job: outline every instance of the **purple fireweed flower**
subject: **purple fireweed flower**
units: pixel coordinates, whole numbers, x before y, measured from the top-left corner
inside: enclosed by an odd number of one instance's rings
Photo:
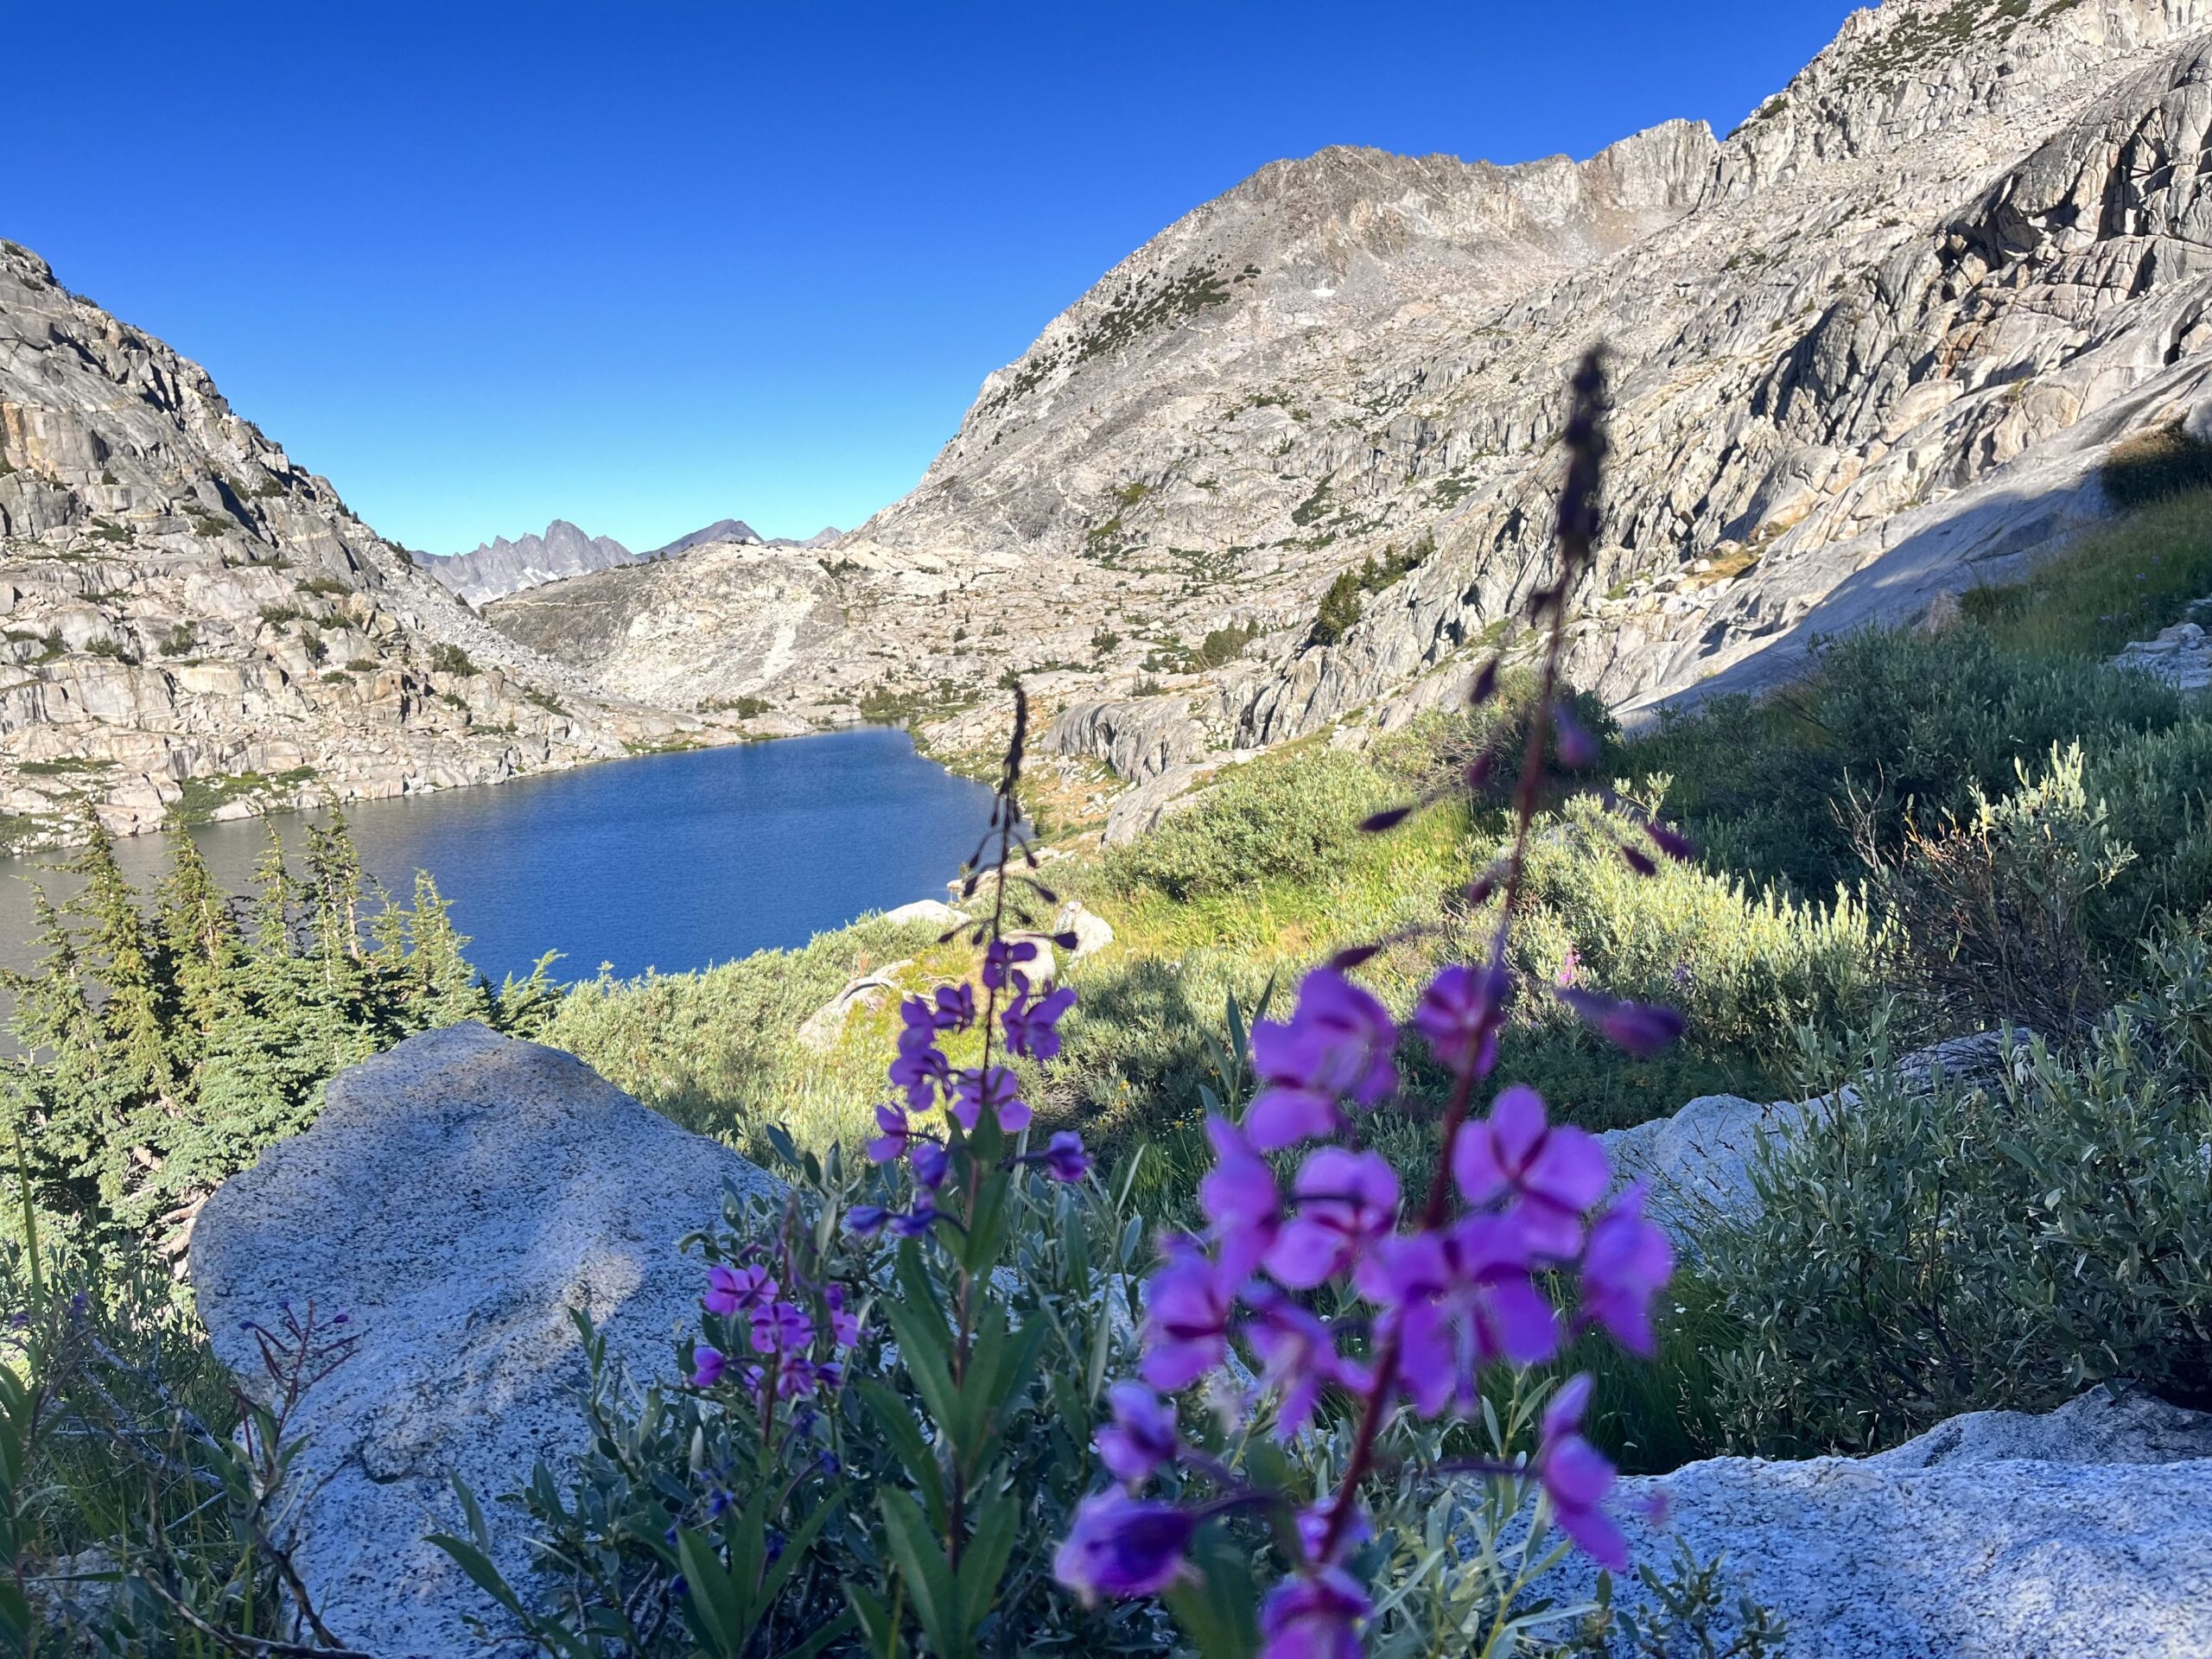
[[[1201,1209],[1211,1222],[1225,1268],[1231,1268],[1241,1277],[1255,1267],[1275,1240],[1281,1225],[1281,1199],[1269,1165],[1254,1151],[1236,1126],[1222,1117],[1209,1116],[1205,1128],[1217,1156],[1214,1167],[1202,1179],[1198,1191]]]
[[[1584,770],[1596,764],[1599,752],[1596,741],[1574,716],[1567,703],[1562,701],[1554,705],[1553,716],[1556,754],[1562,766],[1572,771]]]
[[[1520,1365],[1541,1363],[1556,1353],[1560,1336],[1556,1312],[1531,1281],[1537,1256],[1526,1234],[1511,1217],[1485,1215],[1467,1217],[1446,1232],[1398,1235],[1377,1242],[1355,1268],[1355,1282],[1363,1296],[1380,1306],[1400,1332],[1402,1381],[1422,1415],[1434,1417],[1453,1402],[1465,1413],[1477,1408],[1477,1375],[1499,1358]]]
[[[941,1186],[947,1173],[948,1154],[944,1147],[933,1141],[916,1140],[911,1147],[911,1164],[915,1181],[922,1187],[933,1190]]]
[[[692,1387],[702,1389],[711,1389],[720,1383],[728,1364],[727,1357],[720,1351],[710,1346],[698,1345],[694,1347],[693,1358],[694,1370],[690,1380]]]
[[[1571,1257],[1580,1245],[1582,1213],[1604,1195],[1611,1177],[1603,1146],[1589,1133],[1570,1125],[1548,1126],[1544,1102],[1534,1090],[1516,1084],[1498,1094],[1488,1118],[1464,1123],[1451,1149],[1451,1167],[1466,1202],[1479,1207],[1505,1198],[1510,1213],[1535,1251],[1560,1259]]]
[[[1076,994],[1071,988],[1059,988],[1042,998],[1033,1000],[1026,995],[1019,996],[1001,1015],[1008,1052],[1019,1056],[1049,1061],[1059,1053],[1061,1044],[1055,1023],[1075,1004]]]
[[[1116,1488],[1084,1499],[1077,1506],[1071,1530],[1054,1557],[1054,1577],[1088,1605],[1103,1597],[1123,1598],[1158,1594],[1187,1572],[1185,1557],[1198,1517],[1170,1504],[1135,1500]]]
[[[1034,941],[995,939],[987,947],[981,976],[985,988],[992,989],[1003,988],[1011,980],[1016,991],[1027,991],[1030,978],[1018,965],[1035,960],[1039,950]]]
[[[957,1074],[948,1109],[965,1131],[976,1131],[985,1107],[991,1108],[1000,1129],[1011,1135],[1027,1128],[1033,1117],[1031,1109],[1019,1096],[1019,1078],[1008,1067],[993,1066],[987,1068],[965,1068]]]
[[[1570,944],[1554,976],[1554,983],[1560,988],[1569,988],[1578,984],[1580,974],[1581,962],[1578,950]]]
[[[1568,987],[1560,987],[1554,993],[1582,1020],[1597,1028],[1607,1040],[1635,1058],[1649,1058],[1681,1036],[1685,1025],[1682,1015],[1675,1008],[1614,999]]]
[[[976,1015],[973,988],[964,982],[937,987],[934,993],[933,1024],[940,1030],[965,1031],[973,1024]]]
[[[1288,1023],[1259,1022],[1250,1033],[1254,1069],[1267,1085],[1249,1105],[1243,1127],[1254,1145],[1265,1152],[1334,1132],[1342,1121],[1338,1102],[1347,1097],[1363,1107],[1372,1105],[1395,1090],[1398,1077],[1391,1057],[1397,1033],[1382,1003],[1333,969],[1324,967],[1310,972],[1301,982],[1298,1004]]]
[[[1656,1347],[1650,1317],[1650,1302],[1673,1275],[1674,1251],[1665,1232],[1643,1217],[1645,1192],[1640,1183],[1630,1189],[1592,1225],[1581,1268],[1580,1293],[1583,1312],[1632,1351],[1649,1357]]]
[[[1271,1591],[1261,1608],[1262,1645],[1257,1659],[1360,1659],[1363,1650],[1358,1633],[1359,1623],[1372,1612],[1372,1605],[1357,1580],[1340,1568],[1330,1568],[1313,1574],[1289,1579]]]
[[[1486,1076],[1495,1062],[1497,1028],[1510,982],[1500,969],[1452,965],[1441,969],[1427,988],[1409,1021],[1427,1041],[1437,1060],[1458,1075]]]
[[[1313,1567],[1338,1567],[1344,1558],[1373,1538],[1372,1522],[1365,1507],[1357,1502],[1328,1560],[1322,1560],[1322,1553],[1337,1507],[1339,1494],[1332,1491],[1296,1514],[1295,1526],[1306,1566]]]
[[[888,1081],[906,1092],[909,1105],[916,1111],[926,1110],[935,1104],[938,1089],[950,1082],[950,1066],[943,1052],[926,1042],[910,1043],[907,1039],[915,1034],[911,1031],[901,1034],[899,1054],[888,1069]]]
[[[1376,1153],[1355,1153],[1340,1147],[1325,1147],[1306,1158],[1293,1185],[1297,1209],[1264,1257],[1263,1266],[1279,1282],[1293,1289],[1311,1289],[1343,1273],[1368,1244],[1390,1232],[1399,1203],[1399,1184],[1390,1164]]]
[[[765,1268],[754,1264],[740,1269],[719,1265],[709,1268],[709,1288],[702,1300],[709,1312],[727,1318],[773,1297],[779,1287]]]
[[[1079,1135],[1072,1132],[1063,1131],[1053,1134],[1042,1161],[1046,1173],[1052,1179],[1071,1184],[1081,1181],[1090,1172],[1091,1160]]]
[[[1534,1468],[1562,1529],[1582,1549],[1604,1566],[1618,1571],[1626,1567],[1630,1555],[1624,1534],[1599,1506],[1618,1479],[1614,1466],[1580,1433],[1592,1390],[1592,1377],[1582,1373],[1564,1384],[1546,1408]]]
[[[806,1313],[791,1302],[778,1300],[753,1311],[751,1317],[751,1343],[754,1351],[764,1354],[785,1350],[802,1350],[810,1344],[814,1331]]]
[[[1141,1382],[1126,1381],[1116,1383],[1107,1393],[1112,1421],[1097,1430],[1093,1439],[1101,1461],[1110,1473],[1135,1491],[1160,1468],[1174,1460],[1179,1452],[1174,1409]]]
[[[897,1236],[915,1240],[927,1234],[938,1218],[934,1193],[925,1189],[917,1192],[912,1210],[906,1214],[892,1214],[887,1220],[888,1228]]]
[[[846,1212],[846,1224],[849,1230],[864,1236],[871,1236],[883,1230],[891,1213],[884,1207],[872,1205],[855,1205]]]
[[[906,1155],[912,1136],[911,1126],[906,1112],[896,1106],[886,1103],[878,1105],[874,1109],[877,1125],[883,1132],[880,1136],[870,1140],[867,1147],[867,1155],[870,1161],[879,1164],[892,1163]]]
[[[824,1287],[823,1297],[828,1310],[833,1342],[839,1348],[849,1348],[858,1344],[861,1329],[857,1316],[849,1310],[845,1287],[834,1283]]]
[[[1312,1313],[1284,1297],[1269,1296],[1243,1328],[1243,1334],[1261,1362],[1262,1385],[1280,1390],[1274,1437],[1291,1440],[1309,1423],[1326,1388],[1336,1382],[1357,1389],[1366,1387],[1370,1380],[1365,1369],[1339,1357],[1331,1329]]]
[[[1152,1386],[1173,1394],[1222,1363],[1226,1354],[1226,1336],[1236,1287],[1235,1281],[1188,1238],[1163,1240],[1166,1262],[1147,1281],[1147,1315],[1141,1335],[1145,1353],[1141,1373]]]

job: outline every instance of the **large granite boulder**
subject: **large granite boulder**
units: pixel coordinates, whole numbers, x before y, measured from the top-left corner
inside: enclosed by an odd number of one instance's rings
[[[1832,1102],[1826,1096],[1813,1101],[1758,1103],[1738,1096],[1719,1095],[1695,1097],[1671,1116],[1599,1135],[1619,1185],[1642,1181],[1649,1192],[1648,1212],[1682,1243],[1713,1222],[1747,1215],[1757,1200],[1751,1170],[1760,1140],[1793,1137]],[[2006,1060],[2006,1040],[2000,1033],[1983,1033],[1955,1038],[1915,1052],[1897,1062],[1897,1078],[1906,1089],[1929,1090],[1939,1080],[1952,1085],[1993,1085],[2000,1080]],[[1834,1098],[1834,1106],[1847,1112],[1858,1097],[1848,1085]]]
[[[604,1082],[574,1057],[468,1025],[416,1037],[334,1079],[321,1121],[221,1187],[208,1201],[193,1236],[190,1263],[215,1350],[249,1389],[266,1382],[250,1322],[276,1328],[284,1306],[346,1316],[359,1343],[352,1357],[310,1390],[296,1424],[311,1438],[296,1478],[306,1499],[296,1561],[333,1632],[384,1659],[481,1653],[461,1615],[491,1606],[424,1535],[460,1522],[449,1484],[457,1474],[486,1501],[520,1488],[540,1457],[557,1465],[587,1444],[574,1389],[585,1374],[569,1310],[584,1308],[607,1334],[609,1352],[642,1378],[673,1369],[672,1339],[696,1316],[701,1268],[677,1252],[680,1236],[719,1217],[724,1187],[772,1196],[779,1184],[721,1146],[682,1130]],[[501,1539],[501,1567],[519,1582],[529,1565],[516,1528]]]
[[[1678,1541],[1701,1561],[1723,1554],[1728,1600],[1743,1592],[1783,1618],[1789,1630],[1779,1659],[2197,1659],[2212,1653],[2212,1418],[2139,1395],[2115,1400],[2100,1389],[2048,1414],[1970,1413],[1879,1456],[1777,1462],[1729,1458],[1692,1464],[1668,1476],[1624,1482],[1616,1503],[1637,1561],[1668,1569]],[[1579,1556],[1541,1587],[1571,1599],[1589,1594],[1594,1571]],[[1649,1601],[1630,1574],[1617,1577],[1617,1599],[1632,1606]]]

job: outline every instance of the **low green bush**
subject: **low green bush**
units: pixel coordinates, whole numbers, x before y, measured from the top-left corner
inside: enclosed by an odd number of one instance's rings
[[[1662,720],[1656,731],[1615,749],[1609,764],[1633,779],[1672,778],[1671,804],[1695,834],[1708,865],[1824,894],[1863,871],[1853,831],[1861,812],[1872,816],[1888,850],[1901,842],[1908,806],[1925,822],[1966,809],[1975,787],[1999,795],[2015,783],[2015,760],[2078,739],[2093,761],[2107,744],[2170,729],[2183,718],[2180,695],[2145,676],[2116,672],[2088,659],[2029,658],[2002,650],[1986,631],[1968,624],[1932,638],[1908,631],[1864,631],[1826,644],[1806,677],[1764,701],[1731,696]]]
[[[2122,510],[2143,506],[2187,491],[2212,487],[2212,446],[2190,436],[2177,420],[2166,425],[2138,435],[2114,446],[2100,468],[2100,480],[2108,498]]]
[[[1300,880],[1315,879],[1356,836],[1360,821],[1385,802],[1385,785],[1356,756],[1318,748],[1250,764],[1209,791],[1199,805],[1172,817],[1136,842],[1115,850],[1107,860],[1107,879],[1120,885],[1151,888],[1174,900],[1185,901],[1271,878]]]
[[[1753,1165],[1757,1211],[1700,1236],[1701,1272],[1739,1334],[1713,1363],[1714,1411],[1737,1447],[1771,1454],[1869,1450],[1899,1441],[1961,1411],[1989,1408],[2049,1409],[2088,1384],[2129,1381],[2187,1406],[2212,1405],[2212,954],[2201,937],[2184,934],[2153,948],[2150,990],[2107,1016],[2079,1052],[2015,1039],[1999,1086],[1921,1085],[1897,1071],[1879,1034],[1851,1050],[1829,1044],[1810,1069],[1853,1090],[1827,1097],[1803,1133],[1767,1146]]]

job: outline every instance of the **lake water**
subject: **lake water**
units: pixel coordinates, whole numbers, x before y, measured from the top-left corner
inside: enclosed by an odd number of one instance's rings
[[[416,868],[430,870],[470,945],[469,959],[493,980],[524,973],[547,950],[563,952],[556,977],[588,978],[606,961],[619,976],[692,969],[766,948],[797,946],[865,912],[946,894],[944,885],[974,849],[988,815],[990,791],[918,757],[903,731],[863,728],[836,734],[613,761],[501,784],[346,805],[346,814],[366,870],[400,896],[410,892]],[[35,923],[25,875],[56,886],[49,855],[0,861],[0,963],[26,965]],[[251,820],[205,826],[194,833],[220,881],[243,893],[268,843],[265,826]],[[118,842],[119,861],[143,892],[166,868],[159,836]],[[296,852],[302,814],[283,813],[270,819]]]

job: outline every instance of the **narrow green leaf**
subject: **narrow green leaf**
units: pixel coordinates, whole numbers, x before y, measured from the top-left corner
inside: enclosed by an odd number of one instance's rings
[[[939,1659],[966,1659],[965,1630],[959,1625],[957,1590],[938,1539],[930,1532],[920,1510],[908,1493],[896,1488],[879,1492],[879,1507],[884,1519],[887,1542],[932,1649]]]
[[[982,1505],[973,1535],[968,1541],[958,1573],[957,1588],[961,1617],[965,1632],[974,1633],[992,1608],[1018,1536],[1021,1507],[1011,1494],[1001,1492]]]
[[[947,1506],[938,1461],[927,1442],[920,1425],[899,1395],[877,1380],[856,1379],[849,1385],[881,1430],[910,1476],[923,1491],[932,1529],[942,1532],[945,1525]]]

